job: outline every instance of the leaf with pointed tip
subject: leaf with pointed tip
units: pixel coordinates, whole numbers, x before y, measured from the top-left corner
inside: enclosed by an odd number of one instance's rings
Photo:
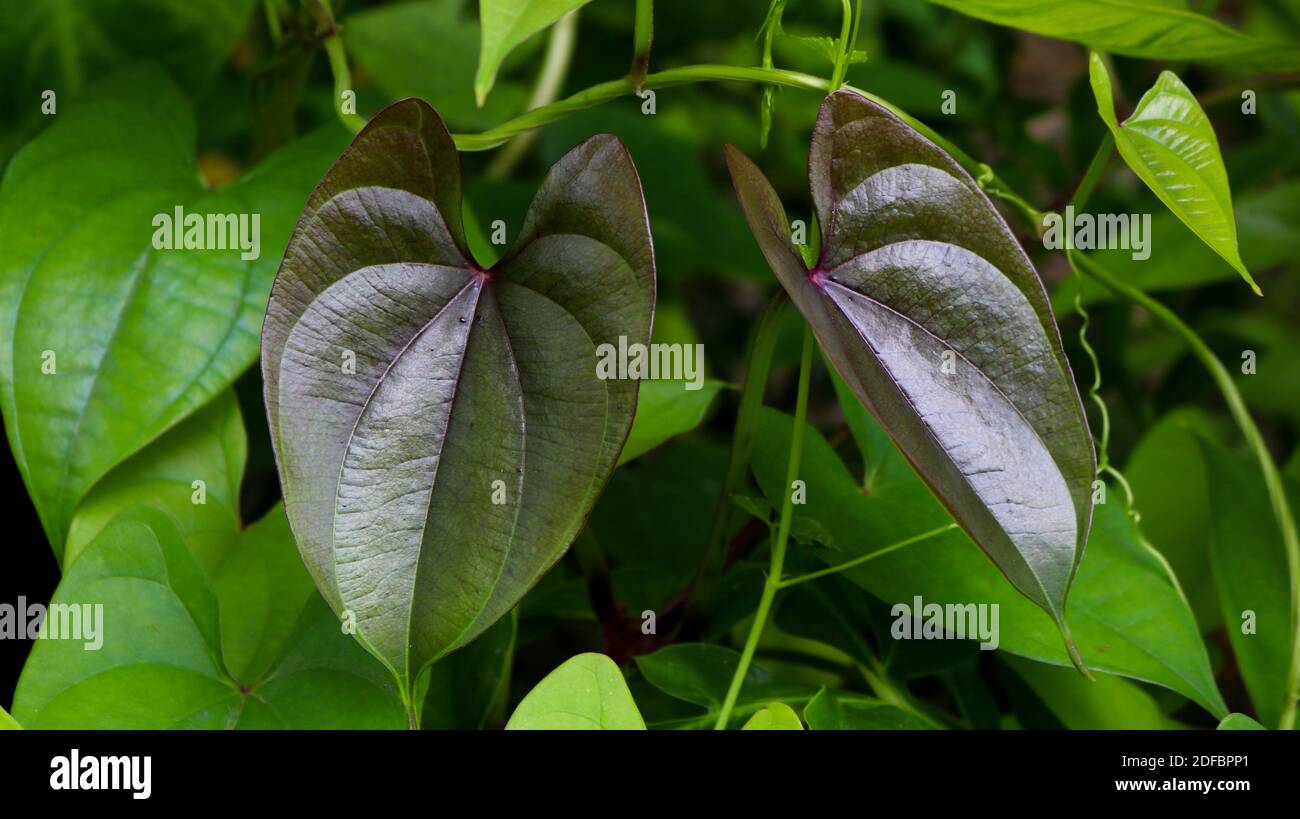
[[[1090,490],[1096,471],[1089,431],[1042,284],[1005,223],[973,181],[951,157],[884,108],[851,92],[836,92],[824,101],[813,134],[809,165],[811,193],[822,234],[821,256],[810,271],[791,241],[786,213],[768,181],[751,161],[730,145],[726,156],[740,202],[767,261],[808,322],[828,359],[855,395],[878,420],[938,498],[1016,588],[1051,615],[1065,633],[1065,598],[1086,544],[1092,513]]]
[[[1246,715],[1238,713],[1232,713],[1223,718],[1217,727],[1217,730],[1267,730],[1264,726]]]
[[[1197,99],[1173,72],[1163,71],[1156,82],[1143,96],[1134,111],[1123,123],[1117,122],[1111,81],[1103,60],[1095,52],[1090,58],[1090,77],[1100,116],[1113,134],[1117,150],[1131,169],[1184,224],[1237,271],[1258,295],[1262,293],[1240,258],[1233,205],[1227,174],[1214,131]]]
[[[1017,28],[1040,35],[1078,42],[1099,50],[1128,56],[1170,61],[1191,60],[1252,65],[1275,70],[1300,65],[1300,55],[1292,45],[1260,38],[1229,28],[1212,17],[1190,11],[1182,0],[992,0],[930,0],[966,15],[997,24]]]
[[[483,104],[494,82],[501,64],[512,50],[533,35],[555,23],[566,14],[586,4],[589,0],[480,0],[480,16],[482,36],[478,68],[475,80],[475,93],[479,106]]]
[[[471,641],[504,615],[570,546],[616,463],[634,417],[637,381],[599,379],[596,353],[601,344],[648,343],[654,302],[654,261],[645,206],[635,166],[618,138],[601,134],[577,146],[552,167],[527,215],[515,246],[488,271],[473,262],[462,230],[460,169],[451,137],[431,106],[408,99],[384,110],[369,123],[313,193],[291,240],[268,306],[263,336],[264,395],[290,522],[308,568],[334,610],[355,615],[357,638],[392,670],[408,691],[428,663]]]
[[[142,65],[114,74],[97,85],[11,160],[0,189],[0,376],[0,402],[12,451],[55,553],[62,555],[70,518],[87,491],[109,471],[215,397],[257,358],[258,326],[278,258],[307,192],[343,146],[332,128],[281,149],[241,179],[215,192],[204,189],[196,171],[194,114],[178,88],[156,67]],[[160,215],[172,216],[179,207],[186,215],[233,214],[259,216],[260,256],[246,261],[238,248],[159,250],[153,244]]]
[[[621,671],[609,657],[596,653],[585,653],[574,657],[559,666],[534,687],[519,704],[506,726],[508,730],[642,730],[646,727]]]

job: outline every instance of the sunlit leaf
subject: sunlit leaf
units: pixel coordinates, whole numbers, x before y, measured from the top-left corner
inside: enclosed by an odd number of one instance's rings
[[[475,95],[479,105],[483,104],[492,87],[502,62],[511,51],[531,36],[553,24],[569,12],[586,4],[589,0],[479,0],[482,35],[478,66],[474,84]]]
[[[1100,115],[1113,135],[1118,152],[1133,171],[1187,227],[1236,270],[1258,295],[1260,290],[1239,256],[1235,217],[1227,175],[1214,131],[1196,98],[1174,72],[1162,71],[1155,85],[1145,93],[1130,116],[1122,124],[1117,120],[1110,78],[1102,58],[1094,52],[1090,62],[1090,76]]]
[[[588,653],[575,656],[558,667],[534,687],[521,701],[506,726],[507,730],[643,730],[646,726],[638,710],[621,672],[610,658],[602,654]]]
[[[780,702],[774,702],[758,711],[742,726],[742,730],[803,730],[803,725],[796,712],[787,705]]]

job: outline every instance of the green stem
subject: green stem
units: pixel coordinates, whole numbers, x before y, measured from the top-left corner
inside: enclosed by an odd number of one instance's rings
[[[842,8],[842,23],[838,53],[831,79],[830,90],[835,90],[841,87],[844,82],[852,47],[850,36],[852,29],[853,12],[850,0],[841,0]]]
[[[1112,133],[1108,131],[1099,146],[1072,198],[1070,204],[1079,209],[1084,207],[1092,192],[1104,173],[1110,161],[1114,147],[1114,138]]]
[[[501,125],[478,134],[458,134],[453,137],[459,151],[487,150],[522,132],[536,128],[607,101],[635,93],[638,87],[629,77],[598,84],[551,104],[520,115]],[[694,65],[647,74],[641,85],[642,89],[652,90],[705,81],[731,81],[765,83],[825,92],[829,86],[825,79],[792,71],[745,66],[711,65]]]
[[[1297,703],[1300,698],[1300,540],[1280,475],[1265,442],[1229,372],[1200,337],[1171,310],[1160,302],[1115,276],[1103,267],[1082,254],[1077,254],[1077,260],[1084,272],[1117,295],[1144,308],[1176,335],[1185,341],[1195,356],[1209,372],[1226,402],[1230,412],[1257,461],[1265,482],[1272,510],[1280,529],[1287,561],[1291,594],[1292,649],[1285,696],[1279,729],[1290,729],[1295,727]]]
[[[732,517],[732,497],[739,487],[749,467],[753,434],[759,411],[762,407],[766,383],[783,316],[790,303],[785,291],[780,288],[772,298],[755,327],[748,345],[746,371],[724,479],[717,499],[701,566],[693,583],[685,617],[687,623],[700,621],[711,611],[718,584],[726,566],[727,548],[726,539]]]
[[[793,497],[792,486],[798,475],[802,453],[803,431],[806,419],[813,349],[813,339],[811,328],[805,324],[795,414],[785,483],[783,487],[783,502],[776,536],[772,543],[770,568],[750,630],[714,728],[719,731],[726,728],[764,627],[776,593],[780,587],[786,549],[793,513]]]
[[[902,540],[849,561],[806,574],[782,580],[777,584],[779,588],[785,588],[850,569],[887,554],[944,533],[956,528],[958,524],[950,523]]]
[[[550,30],[547,49],[539,76],[528,104],[528,109],[532,110],[549,104],[557,98],[569,71],[577,40],[577,25],[579,10],[575,9],[562,17]],[[486,170],[487,176],[492,179],[501,179],[507,177],[517,164],[526,154],[536,137],[536,131],[529,131],[513,139],[493,160]]]
[[[334,79],[334,92],[333,107],[341,122],[354,133],[358,133],[366,126],[366,120],[357,114],[344,112],[342,107],[343,93],[352,90],[351,76],[343,43],[339,36],[339,27],[334,20],[330,4],[325,0],[321,0],[318,7],[328,19],[329,28],[323,42]]]
[[[638,89],[647,75],[649,60],[653,39],[653,0],[636,0],[634,31],[634,54],[629,78]]]

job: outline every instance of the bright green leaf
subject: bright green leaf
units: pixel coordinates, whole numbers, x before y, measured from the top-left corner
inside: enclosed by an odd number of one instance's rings
[[[710,379],[702,382],[699,389],[685,389],[689,382],[665,380],[646,381],[641,384],[634,421],[619,461],[620,465],[636,458],[674,437],[695,428],[703,421],[724,383]]]
[[[229,187],[210,193],[197,181],[194,116],[177,88],[157,69],[143,66],[114,75],[59,115],[49,128],[14,157],[0,186],[0,241],[6,249],[0,264],[0,400],[11,448],[56,554],[61,554],[71,515],[85,494],[107,472],[225,389],[256,357],[264,300],[302,200],[341,146],[337,128],[289,145]],[[237,241],[230,250],[154,250],[157,216],[173,217],[178,207],[187,215],[232,214],[260,217],[260,256],[243,260]]]
[[[1133,171],[1185,225],[1238,272],[1258,295],[1261,291],[1240,258],[1232,196],[1216,135],[1197,99],[1175,74],[1163,70],[1154,86],[1145,93],[1131,115],[1122,124],[1117,120],[1110,78],[1102,57],[1093,53],[1090,62],[1090,77],[1100,116],[1112,132],[1117,150]]]
[[[1226,716],[1219,724],[1217,730],[1267,730],[1264,726],[1246,715],[1238,713],[1233,713]]]
[[[205,555],[220,555],[239,529],[239,494],[246,456],[247,440],[236,397],[230,389],[114,469],[93,487],[76,510],[70,525],[63,565],[70,565],[108,523],[124,509],[144,504],[169,513],[202,563]]]
[[[995,24],[1017,28],[1041,35],[1082,43],[1094,49],[1128,56],[1168,61],[1190,60],[1253,65],[1276,70],[1300,65],[1300,55],[1293,46],[1250,36],[1232,29],[1209,17],[1189,11],[1183,3],[1158,0],[930,0],[935,3]]]
[[[646,727],[619,668],[609,657],[594,652],[575,656],[558,667],[537,684],[521,701],[506,726],[508,730],[642,730]]]
[[[84,648],[85,640],[41,640],[33,647],[14,696],[16,718],[31,728],[401,728],[407,724],[397,690],[383,668],[342,632],[338,621],[314,592],[293,610],[275,602],[255,624],[246,613],[229,610],[250,600],[250,594],[229,595],[229,586],[265,583],[258,560],[248,560],[214,588],[169,519],[155,510],[139,507],[120,516],[104,529],[68,570],[55,593],[52,605],[100,607],[97,651]],[[273,666],[241,683],[227,673],[223,645],[231,657],[275,657]],[[279,528],[279,537],[256,546],[293,556],[293,546],[278,508],[262,525]],[[275,634],[275,641],[246,638],[252,630]],[[245,633],[245,638],[229,639],[225,632]],[[299,563],[300,587],[308,582]],[[262,645],[266,651],[247,651],[250,645]]]
[[[742,730],[803,730],[803,725],[797,713],[786,704],[779,702],[773,702],[757,712],[742,726]]]
[[[22,727],[4,708],[0,707],[0,730],[21,730]]]
[[[589,0],[479,0],[482,36],[478,67],[474,83],[475,96],[479,106],[483,105],[493,85],[502,62],[511,51],[531,36],[555,23],[566,14],[586,4]]]

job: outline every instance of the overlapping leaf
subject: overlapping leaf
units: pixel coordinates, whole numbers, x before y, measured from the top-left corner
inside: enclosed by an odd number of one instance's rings
[[[453,142],[432,107],[411,99],[387,108],[371,121],[313,194],[291,241],[268,307],[262,343],[265,396],[289,516],[304,560],[335,612],[355,617],[358,638],[409,687],[426,664],[473,639],[505,614],[570,545],[619,457],[638,400],[635,380],[599,380],[596,365],[599,344],[648,343],[654,296],[653,254],[638,176],[625,149],[613,136],[594,136],[560,159],[545,179],[512,250],[488,271],[476,264],[466,248],[460,213],[461,183]]]
[[[332,130],[288,146],[236,183],[213,193],[199,183],[194,150],[195,127],[190,106],[159,68],[141,66],[111,76],[59,116],[48,129],[13,158],[0,191],[0,395],[10,446],[56,554],[62,553],[69,520],[84,494],[107,472],[225,389],[256,358],[258,327],[276,263],[311,184],[336,156],[343,143]],[[242,259],[240,248],[160,250],[152,246],[157,214],[172,216],[178,206],[186,213],[260,216],[260,256]]]
[[[1258,295],[1261,291],[1239,256],[1235,217],[1227,174],[1215,134],[1197,99],[1175,74],[1163,70],[1155,85],[1144,94],[1132,114],[1122,123],[1117,121],[1110,78],[1102,58],[1094,52],[1090,62],[1090,78],[1100,115],[1114,136],[1116,148],[1133,171],[1187,227],[1236,270]]]
[[[1087,425],[1041,282],[1004,222],[974,182],[952,158],[885,109],[851,92],[836,92],[824,101],[813,135],[809,166],[812,197],[822,232],[821,259],[809,270],[792,242],[784,208],[760,170],[732,147],[727,156],[740,202],[770,266],[804,316],[839,375],[880,422],[931,489],[1015,587],[1064,626],[1065,597],[1086,543],[1092,512],[1090,488],[1096,469]]]

